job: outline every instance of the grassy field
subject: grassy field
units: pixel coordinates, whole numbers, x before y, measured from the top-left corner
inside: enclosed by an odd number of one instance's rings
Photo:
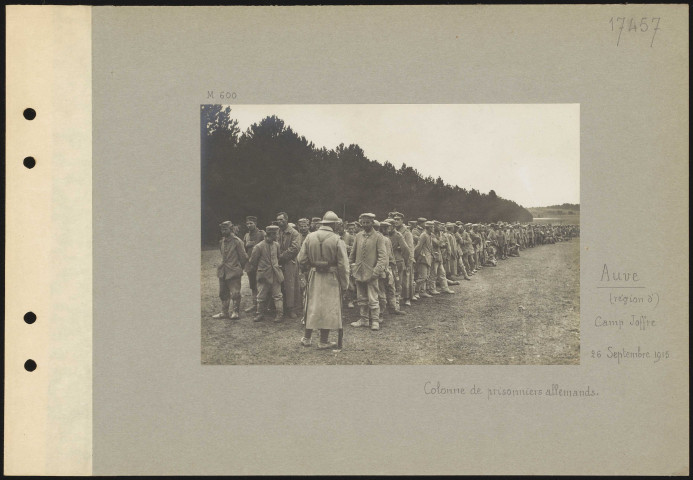
[[[527,209],[534,217],[534,223],[543,224],[550,223],[556,225],[560,224],[579,225],[580,223],[580,212],[579,208],[547,207],[532,207]]]
[[[498,261],[498,267],[485,267],[469,280],[452,287],[457,295],[441,295],[419,301],[406,308],[407,316],[386,315],[386,322],[380,331],[373,332],[365,328],[352,328],[349,323],[357,319],[357,309],[345,309],[344,328],[344,349],[339,353],[317,350],[317,331],[311,348],[300,346],[303,329],[299,319],[275,324],[268,319],[259,323],[252,323],[252,314],[241,313],[240,320],[215,320],[210,317],[221,310],[215,266],[219,260],[219,250],[202,251],[202,312],[201,360],[203,364],[327,365],[362,364],[398,365],[419,364],[521,364],[554,365],[579,364],[580,341],[579,330],[579,237],[569,241],[522,250],[519,257]],[[245,275],[242,290],[242,309],[252,303]],[[336,332],[331,332],[330,339],[336,342]]]

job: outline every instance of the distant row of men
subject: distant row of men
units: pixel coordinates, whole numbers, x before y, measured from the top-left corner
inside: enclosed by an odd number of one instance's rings
[[[317,349],[342,349],[342,311],[344,304],[353,309],[355,302],[359,309],[359,320],[351,323],[352,327],[367,327],[374,331],[380,330],[386,310],[395,315],[405,315],[401,307],[440,294],[455,294],[450,286],[471,278],[480,269],[519,254],[524,249],[566,240],[579,235],[579,225],[544,225],[497,222],[482,224],[443,222],[421,218],[405,223],[403,213],[391,212],[385,220],[378,221],[373,213],[362,213],[357,221],[345,222],[329,210],[323,217],[301,218],[293,225],[284,211],[264,231],[258,228],[256,216],[247,216],[244,239],[239,238],[239,226],[227,221],[220,224],[221,233],[220,248],[222,260],[217,270],[222,311],[212,317],[238,319],[240,315],[242,273],[247,273],[254,303],[245,312],[255,312],[254,321],[259,323],[273,309],[275,322],[301,318],[306,327],[300,344],[310,347],[313,329],[321,330]],[[328,341],[330,330],[338,330],[338,343]]]

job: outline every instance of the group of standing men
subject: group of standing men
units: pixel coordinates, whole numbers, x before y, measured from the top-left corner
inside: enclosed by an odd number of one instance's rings
[[[391,212],[386,219],[378,222],[372,213],[361,214],[358,221],[345,224],[334,212],[328,211],[323,217],[303,218],[292,224],[284,211],[264,231],[257,228],[257,217],[246,217],[247,232],[242,241],[234,231],[234,226],[229,220],[220,224],[222,236],[220,247],[222,261],[217,270],[222,311],[212,317],[238,319],[240,314],[242,272],[248,276],[253,302],[244,312],[255,312],[254,322],[260,322],[271,309],[275,311],[274,322],[301,317],[306,327],[300,344],[310,347],[313,329],[320,329],[319,349],[342,349],[342,309],[345,302],[352,309],[355,300],[359,308],[359,320],[351,323],[352,327],[367,327],[377,332],[384,321],[383,313],[387,308],[392,314],[405,315],[401,307],[442,293],[455,294],[449,286],[459,284],[458,278],[468,280],[483,266],[497,266],[497,260],[519,255],[520,250],[579,236],[579,226],[524,225],[499,222],[488,224],[441,222],[419,218],[405,226],[403,213]],[[338,342],[328,342],[330,330],[338,330]]]

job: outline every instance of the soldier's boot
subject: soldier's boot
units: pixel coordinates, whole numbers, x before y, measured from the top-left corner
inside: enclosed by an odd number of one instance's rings
[[[222,300],[222,312],[216,314],[211,318],[220,319],[224,319],[229,317],[229,310],[230,300]]]
[[[379,314],[380,316],[380,310],[379,308],[377,312],[372,312],[370,328],[372,331],[376,331],[380,329]]]
[[[267,307],[267,302],[263,301],[259,301],[261,302],[258,302],[256,314],[253,319],[253,322],[259,322],[263,320]]]
[[[244,311],[245,313],[249,313],[257,311],[257,290],[252,291],[252,305],[245,309]]]
[[[240,297],[239,299],[235,299],[233,302],[233,309],[232,307],[233,312],[230,317],[232,319],[239,319],[240,317]]]
[[[284,317],[283,310],[283,300],[281,299],[277,299],[279,300],[274,300],[274,303],[276,311],[274,322],[277,323],[282,322]]]
[[[366,305],[359,305],[360,317],[358,321],[352,322],[349,324],[354,327],[360,327],[364,326],[365,327],[369,326],[369,307]]]
[[[329,329],[320,329],[320,340],[317,349],[322,350],[336,348],[338,343],[329,341]]]

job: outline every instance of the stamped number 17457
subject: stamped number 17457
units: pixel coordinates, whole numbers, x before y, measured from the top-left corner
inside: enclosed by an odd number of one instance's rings
[[[612,17],[609,21],[611,25],[612,31],[618,30],[617,46],[619,46],[622,33],[626,27],[626,22],[628,22],[626,32],[629,33],[643,33],[652,30],[651,46],[652,48],[656,33],[659,29],[660,17],[641,17],[639,24],[637,19],[633,17],[629,19],[625,17]]]

